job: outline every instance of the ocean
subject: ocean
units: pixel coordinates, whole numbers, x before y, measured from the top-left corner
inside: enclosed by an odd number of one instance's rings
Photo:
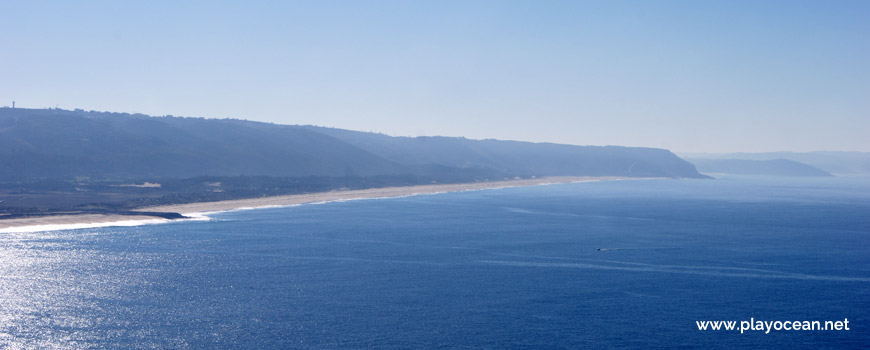
[[[637,180],[592,182],[349,201],[209,214],[211,220],[128,227],[110,227],[0,234],[0,348],[18,349],[119,348],[212,349],[407,349],[790,348],[867,348],[870,341],[870,178],[793,178],[725,176],[715,180]],[[699,330],[698,321],[846,321],[850,330],[811,331],[807,330]]]

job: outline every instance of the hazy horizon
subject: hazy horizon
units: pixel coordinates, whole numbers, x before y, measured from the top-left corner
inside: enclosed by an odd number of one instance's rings
[[[26,108],[59,108],[216,118],[234,118],[285,124],[306,124],[405,136],[450,136],[588,145],[615,145],[665,148],[680,153],[870,151],[866,135],[870,128],[870,84],[869,3],[860,1],[831,3],[790,1],[701,3],[681,2],[530,3],[514,2],[436,2],[228,3],[159,1],[131,3],[33,1],[0,4],[0,25],[6,49],[1,51],[0,104]]]

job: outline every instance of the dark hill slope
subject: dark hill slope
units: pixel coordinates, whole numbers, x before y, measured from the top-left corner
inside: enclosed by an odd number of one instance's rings
[[[455,177],[458,173],[463,178],[566,175],[614,176],[703,178],[692,165],[666,150],[646,148],[574,146],[555,144],[439,137],[391,137],[386,135],[307,126],[279,125],[239,120],[165,117],[98,112],[0,108],[0,181],[21,181],[39,179],[66,179],[88,177],[96,179],[153,178],[184,178],[198,176],[234,176],[241,175],[285,177],[322,176],[336,177],[417,174],[438,179]]]
[[[3,165],[0,175],[3,179],[64,178],[79,176],[102,178],[187,177],[205,175],[227,176],[240,175],[295,176],[321,175],[332,176],[358,175],[363,176],[402,171],[400,166],[332,137],[298,128],[275,126],[268,128],[249,127],[252,123],[239,123],[225,120],[181,118],[43,110],[14,110],[24,112],[10,113],[10,109],[0,110],[0,159]]]

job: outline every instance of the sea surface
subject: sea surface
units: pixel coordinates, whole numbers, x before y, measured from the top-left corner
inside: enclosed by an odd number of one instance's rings
[[[180,349],[362,349],[417,349],[778,348],[870,348],[870,179],[849,177],[806,179],[731,176],[712,180],[640,180],[581,183],[350,201],[210,214],[211,220],[152,225],[0,234],[0,348],[18,349],[155,348]],[[699,331],[695,321],[714,320],[829,321],[849,320],[850,331]]]

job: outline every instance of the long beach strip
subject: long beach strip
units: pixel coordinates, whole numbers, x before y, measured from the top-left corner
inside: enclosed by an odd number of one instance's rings
[[[635,179],[623,177],[592,177],[558,176],[552,177],[485,182],[450,184],[439,184],[365,189],[359,190],[340,190],[325,192],[262,197],[254,198],[166,205],[139,208],[135,211],[152,212],[173,212],[188,215],[195,213],[205,213],[279,206],[288,206],[301,204],[374,198],[384,198],[448,192],[481,190],[511,187],[519,187],[580,182]],[[106,226],[130,226],[138,224],[169,222],[170,220],[145,215],[83,214],[81,215],[58,215],[0,220],[0,232],[39,231]]]

